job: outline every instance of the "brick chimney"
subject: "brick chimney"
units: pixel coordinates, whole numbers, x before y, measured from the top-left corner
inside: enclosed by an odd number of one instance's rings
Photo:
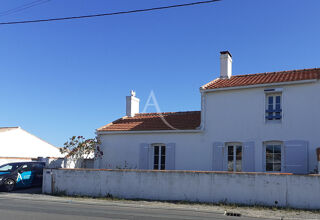
[[[139,113],[139,104],[140,100],[136,97],[135,98],[136,94],[132,89],[130,96],[126,96],[126,115],[129,117],[135,117],[133,116],[137,113]]]
[[[220,78],[224,79],[228,79],[231,78],[232,74],[232,56],[230,52],[228,51],[224,51],[220,52]]]

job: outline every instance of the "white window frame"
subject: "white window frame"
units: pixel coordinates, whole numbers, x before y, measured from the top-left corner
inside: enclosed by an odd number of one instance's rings
[[[243,172],[243,152],[244,148],[243,143],[239,142],[228,142],[225,144],[226,156],[226,165],[227,171],[232,172]],[[236,160],[236,148],[237,146],[241,146],[241,170],[239,171],[237,171]],[[229,171],[229,155],[228,148],[229,146],[233,146],[233,170],[231,171]]]
[[[285,152],[284,147],[284,142],[282,141],[266,141],[264,142],[263,143],[263,168],[264,172],[273,173],[285,172],[284,171],[285,158],[284,156]],[[267,145],[280,145],[281,147],[281,170],[279,171],[267,171],[266,162],[266,151]]]
[[[264,115],[264,119],[266,123],[281,123],[283,119],[283,93],[281,88],[276,88],[274,89],[266,89],[265,92],[265,102]],[[280,119],[276,119],[270,120],[266,117],[268,117],[269,103],[269,97],[272,96],[274,101],[273,104],[273,111],[276,107],[276,96],[280,96],[280,107],[281,111],[280,115],[281,117]]]
[[[166,170],[167,151],[167,149],[166,144],[160,143],[155,143],[157,144],[152,144],[151,147],[153,153],[152,154],[152,160],[151,158],[152,163],[151,166],[152,170]],[[154,153],[155,151],[155,147],[159,146],[157,147],[159,147],[158,164],[158,169],[155,169],[155,160],[154,162],[155,157]],[[165,158],[164,165],[164,169],[161,169],[161,163],[162,151],[162,147],[165,147],[165,152],[164,156]]]

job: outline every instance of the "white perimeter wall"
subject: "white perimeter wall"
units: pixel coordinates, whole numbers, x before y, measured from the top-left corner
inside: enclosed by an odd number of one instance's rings
[[[316,148],[320,146],[320,116],[319,112],[320,106],[320,100],[317,94],[320,92],[320,83],[314,83],[279,86],[273,88],[282,88],[282,106],[283,112],[282,123],[265,123],[265,96],[264,89],[273,87],[258,88],[213,92],[205,94],[203,98],[204,126],[204,130],[200,133],[174,133],[130,134],[104,134],[100,135],[104,156],[96,161],[95,167],[111,169],[116,168],[129,168],[134,169],[138,168],[139,158],[139,148],[141,143],[176,143],[176,148],[175,169],[182,170],[212,170],[213,142],[242,142],[253,141],[255,144],[255,171],[259,172],[263,172],[263,141],[270,141],[304,140],[309,142],[309,171],[312,172],[317,168],[316,152]]]
[[[151,171],[95,170],[80,169],[76,170],[72,169],[44,169],[43,193],[49,194],[62,193],[69,195],[76,195],[97,196],[106,197],[108,194],[118,198],[162,200],[175,200],[220,203],[218,202],[239,204],[276,206],[310,209],[320,209],[320,202],[319,198],[320,190],[320,175],[296,175],[274,174],[248,173],[236,174],[237,173],[178,171]]]

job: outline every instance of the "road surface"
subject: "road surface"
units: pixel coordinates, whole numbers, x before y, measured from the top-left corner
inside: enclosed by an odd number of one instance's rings
[[[196,220],[200,219],[207,220],[211,220],[215,219],[220,220],[229,220],[233,219],[242,220],[253,220],[257,218],[241,217],[231,217],[223,215],[223,213],[217,213],[206,211],[197,211],[189,209],[177,209],[165,207],[148,207],[136,204],[129,204],[113,203],[109,201],[99,200],[93,202],[93,200],[74,200],[69,198],[55,197],[43,195],[36,195],[32,194],[28,195],[26,191],[19,191],[21,192],[9,193],[0,192],[0,220],[57,220],[61,219],[66,220],[99,220],[103,219],[108,220],[157,220],[161,219],[168,220],[188,219]]]

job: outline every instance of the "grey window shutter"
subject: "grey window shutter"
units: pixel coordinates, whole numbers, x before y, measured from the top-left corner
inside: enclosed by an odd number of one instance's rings
[[[167,170],[175,170],[175,147],[176,149],[175,143],[168,143],[166,146],[166,151],[165,168]]]
[[[242,165],[242,170],[245,172],[254,172],[255,170],[255,143],[253,142],[244,142],[243,145]]]
[[[143,144],[140,144],[139,161],[139,169],[149,169],[149,150],[150,152],[149,144],[145,143],[141,143]]]
[[[214,142],[213,145],[213,156],[212,167],[213,171],[222,171],[226,170],[227,166],[227,164],[225,164],[225,159],[226,155],[224,144],[223,142]]]
[[[293,140],[289,141],[285,141],[284,144],[284,171],[288,173],[301,174],[308,174],[308,143],[307,141],[297,140]]]

